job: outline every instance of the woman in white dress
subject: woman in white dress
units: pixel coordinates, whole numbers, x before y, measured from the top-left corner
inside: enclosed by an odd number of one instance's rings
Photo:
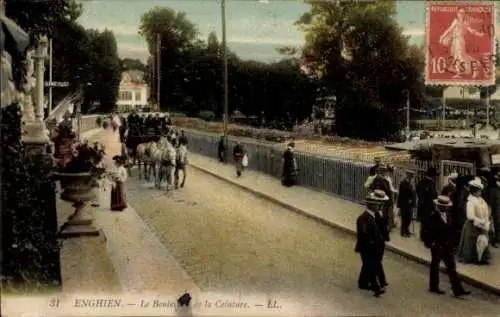
[[[488,264],[491,257],[489,246],[489,234],[492,229],[491,216],[491,211],[485,200],[481,196],[484,186],[479,178],[477,177],[469,182],[469,189],[470,193],[467,200],[466,211],[467,219],[463,227],[457,254],[459,261],[465,263]]]
[[[112,158],[114,159],[115,164],[111,172],[113,179],[111,194],[111,211],[122,211],[127,208],[127,204],[125,194],[124,182],[127,180],[128,174],[123,164],[123,160],[121,156],[116,156]]]

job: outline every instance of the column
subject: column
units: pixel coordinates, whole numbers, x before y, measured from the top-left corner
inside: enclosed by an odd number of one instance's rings
[[[44,71],[45,67],[44,63],[47,55],[46,50],[48,42],[46,37],[41,37],[39,39],[34,58],[35,62],[35,77],[36,81],[35,92],[35,97],[36,101],[35,105],[34,114],[35,120],[30,122],[26,122],[25,129],[25,134],[23,137],[23,141],[30,151],[34,150],[37,152],[45,152],[47,146],[50,142],[47,129],[44,120]]]

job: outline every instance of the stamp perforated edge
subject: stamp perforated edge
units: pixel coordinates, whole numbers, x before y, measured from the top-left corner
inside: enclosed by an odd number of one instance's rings
[[[431,1],[427,0],[425,3],[425,42],[424,46],[425,50],[425,58],[424,81],[425,85],[430,86],[491,86],[495,85],[495,70],[493,70],[493,75],[491,79],[483,80],[469,80],[457,81],[433,80],[429,79],[428,68],[430,56],[429,52],[430,32],[430,7],[433,5],[461,5],[488,6],[492,6],[493,14],[492,13],[493,33],[491,37],[492,57],[492,64],[494,68],[496,57],[496,46],[497,30],[496,19],[497,21],[496,1],[475,1],[471,2],[467,1]]]

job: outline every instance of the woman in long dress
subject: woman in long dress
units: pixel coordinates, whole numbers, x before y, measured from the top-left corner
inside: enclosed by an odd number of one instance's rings
[[[294,142],[290,142],[287,147],[287,148],[283,154],[283,162],[282,181],[282,185],[287,186],[285,187],[290,187],[296,184],[297,178],[297,166],[295,157],[294,153],[294,149],[295,145]]]
[[[489,246],[489,235],[492,228],[491,223],[491,211],[485,200],[481,196],[484,186],[478,177],[469,182],[470,193],[468,197],[466,208],[467,219],[463,227],[457,254],[459,261],[465,263],[488,264],[491,257]]]
[[[127,206],[125,195],[124,181],[126,181],[128,174],[124,166],[122,157],[116,155],[113,159],[115,163],[114,168],[112,172],[114,183],[112,184],[111,197],[111,211],[123,211]]]

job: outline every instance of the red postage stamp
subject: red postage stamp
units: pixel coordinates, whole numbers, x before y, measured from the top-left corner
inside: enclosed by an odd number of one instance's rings
[[[458,1],[454,2],[428,1],[426,11],[426,57],[425,80],[427,85],[487,86],[495,85],[495,70],[494,66],[496,10],[494,2],[480,2]]]

